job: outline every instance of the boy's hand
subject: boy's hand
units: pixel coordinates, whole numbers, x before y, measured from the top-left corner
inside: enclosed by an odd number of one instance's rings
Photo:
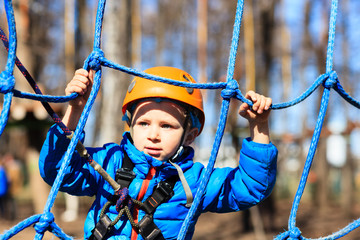
[[[243,117],[248,120],[250,124],[253,123],[253,124],[267,122],[269,116],[270,110],[269,110],[272,103],[272,99],[259,94],[254,92],[255,91],[250,91],[246,93],[245,98],[246,98],[253,102],[253,104],[252,108],[246,103],[242,103],[239,109],[239,114]]]
[[[245,96],[246,98],[253,102],[252,108],[246,103],[242,103],[239,109],[239,113],[242,117],[246,118],[249,122],[250,137],[254,142],[266,144],[270,143],[270,136],[268,124],[268,120],[270,111],[270,107],[272,103],[272,99],[256,93],[253,91],[248,91]]]
[[[77,69],[75,73],[73,79],[70,81],[65,90],[65,94],[68,95],[75,92],[79,94],[79,96],[69,102],[69,105],[77,109],[83,109],[89,97],[91,89],[93,82],[93,72],[91,71],[89,72],[84,69]]]

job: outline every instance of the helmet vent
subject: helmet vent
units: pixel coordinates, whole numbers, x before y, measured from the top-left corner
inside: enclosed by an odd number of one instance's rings
[[[190,94],[192,94],[194,91],[194,89],[192,88],[186,88],[186,91]],[[184,73],[183,76],[183,77],[186,81],[191,83],[191,81],[188,77],[188,75],[187,77]]]
[[[130,93],[133,89],[136,83],[135,79],[134,81],[131,82],[128,88],[128,92]]]

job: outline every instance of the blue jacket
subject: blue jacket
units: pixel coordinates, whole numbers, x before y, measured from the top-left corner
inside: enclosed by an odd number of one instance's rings
[[[207,211],[223,213],[243,210],[257,204],[270,194],[275,183],[276,174],[277,150],[273,144],[261,144],[253,142],[249,139],[244,139],[240,156],[239,168],[214,168],[200,205],[198,213],[192,220],[185,239],[191,239],[194,232],[196,222],[200,214]],[[122,161],[125,151],[135,165],[134,170],[136,177],[128,188],[132,198],[136,198],[151,166],[156,167],[156,172],[149,185],[143,199],[147,199],[152,193],[154,188],[159,182],[177,174],[176,168],[168,162],[157,160],[137,150],[131,142],[130,135],[126,132],[120,145],[113,143],[106,144],[99,148],[88,148],[88,151],[96,162],[98,162],[114,179],[116,170],[122,166]],[[101,209],[113,193],[112,187],[84,160],[75,152],[65,176],[60,190],[77,196],[95,196],[95,200],[88,213],[84,228],[84,236],[87,240],[98,219]],[[186,198],[182,184],[179,180],[174,187],[174,196],[167,202],[160,205],[154,213],[154,222],[160,229],[166,239],[176,239],[182,224],[188,212],[189,208],[185,206]],[[54,180],[61,165],[61,160],[64,156],[69,142],[59,127],[53,126],[49,131],[47,137],[40,154],[39,165],[41,175],[48,184],[52,185]],[[181,168],[194,196],[198,189],[199,183],[206,169],[200,162],[193,163],[194,151],[190,146],[187,152],[176,162]],[[130,239],[132,227],[126,217],[121,219],[112,231],[110,239]],[[113,205],[109,210],[108,215],[111,219],[115,219],[117,212]],[[138,216],[139,221],[145,215],[141,209]],[[143,239],[139,234],[138,239]]]
[[[7,177],[6,172],[3,166],[0,166],[0,197],[2,197],[6,195],[8,191],[9,182],[8,181]]]

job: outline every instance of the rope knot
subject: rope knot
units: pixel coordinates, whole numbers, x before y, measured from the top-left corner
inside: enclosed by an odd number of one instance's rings
[[[337,75],[336,71],[331,71],[323,84],[324,87],[328,89],[333,88],[334,88],[339,81],[338,79],[338,75]]]
[[[129,190],[126,187],[120,190],[119,190],[117,194],[118,194],[119,198],[116,203],[116,209],[118,212],[126,206],[128,206],[129,209],[131,209],[133,205],[133,201],[129,194]]]
[[[295,227],[294,228],[290,230],[290,234],[289,236],[290,238],[288,239],[295,240],[302,239],[300,238],[301,236],[301,230],[300,232],[299,228]]]
[[[236,80],[234,79],[233,79],[229,81],[228,82],[225,89],[222,90],[221,95],[224,99],[229,99],[235,96],[236,96],[237,92],[236,92],[239,88],[239,86]]]
[[[4,71],[0,73],[0,92],[4,94],[5,94],[12,91],[14,89],[15,83],[15,79],[13,75],[8,72]]]
[[[47,212],[47,213],[42,214],[41,218],[40,216],[39,222],[35,224],[34,229],[35,227],[36,232],[43,234],[46,230],[48,230],[52,222],[53,224],[54,220],[54,216],[51,212]]]
[[[90,53],[89,60],[89,65],[90,69],[92,69],[96,71],[100,70],[101,66],[101,62],[100,59],[104,57],[104,52],[99,48],[95,48],[91,54]]]

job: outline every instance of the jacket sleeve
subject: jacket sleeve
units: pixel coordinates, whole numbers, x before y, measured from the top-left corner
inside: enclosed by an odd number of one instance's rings
[[[60,191],[68,192],[70,194],[80,196],[92,196],[96,194],[99,188],[99,182],[101,179],[100,175],[88,164],[86,160],[80,157],[76,150],[75,150],[70,161],[69,165],[65,171],[65,174],[60,189]],[[55,179],[58,174],[70,141],[58,126],[54,125],[49,130],[45,141],[40,152],[39,163],[40,174],[45,181],[50,185],[53,185]],[[102,148],[87,148],[87,150],[94,160],[104,167],[108,167],[106,163],[110,163],[106,153],[106,147]],[[85,133],[83,133],[80,140],[83,141]]]
[[[213,171],[206,188],[206,192],[203,198],[203,211],[222,212],[227,212],[243,210],[257,204],[269,196],[274,186],[276,178],[277,158],[278,151],[272,143],[268,144],[262,144],[253,142],[248,138],[243,141],[240,157],[239,166],[236,168],[215,168]]]

